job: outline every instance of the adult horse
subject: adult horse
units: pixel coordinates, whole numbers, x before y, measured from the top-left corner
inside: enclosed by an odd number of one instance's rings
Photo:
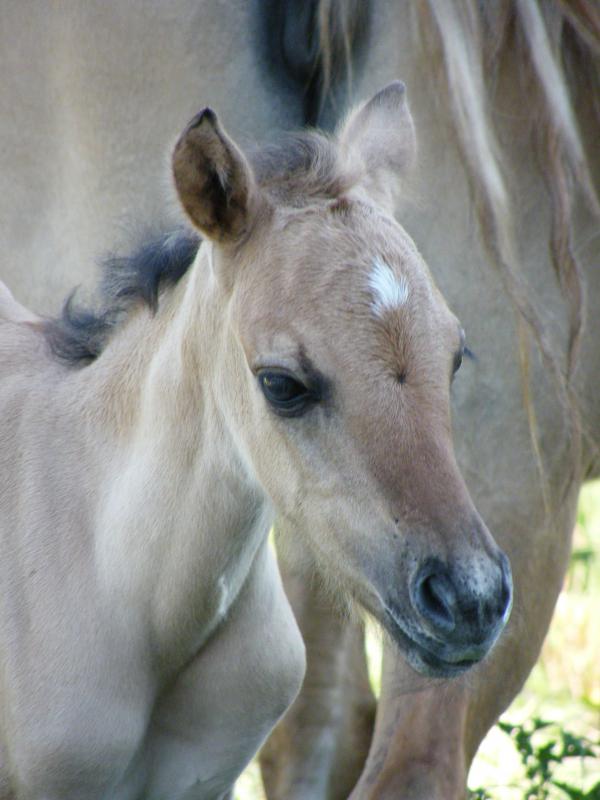
[[[584,198],[598,179],[597,123],[599,23],[593,3],[513,2],[494,4],[432,2],[416,7],[392,2],[228,3],[226,15],[221,4],[179,2],[167,4],[86,3],[75,11],[23,3],[2,10],[2,174],[12,187],[0,197],[2,252],[11,254],[1,270],[18,295],[41,308],[79,279],[96,252],[106,248],[122,215],[160,218],[161,179],[153,165],[171,133],[171,120],[184,120],[205,98],[221,107],[230,130],[258,137],[276,127],[295,127],[307,119],[330,123],[345,109],[345,64],[352,63],[355,95],[400,74],[407,82],[420,137],[420,162],[402,218],[425,254],[443,291],[464,322],[477,361],[469,362],[454,387],[454,415],[459,459],[484,517],[511,557],[515,572],[515,613],[505,642],[468,686],[434,687],[407,697],[403,662],[387,652],[382,710],[369,763],[358,796],[460,797],[470,761],[484,732],[521,686],[539,650],[566,567],[577,488],[582,478],[599,474],[594,454],[600,427],[594,380],[599,371],[598,316],[586,313],[599,295],[596,224]],[[314,732],[301,738],[312,747],[291,759],[281,755],[269,782],[272,796],[344,797],[362,763],[351,735],[357,717],[351,702],[340,706],[336,683],[349,659],[337,647],[355,635],[338,624],[336,635],[310,634],[337,654],[327,687],[317,673],[297,716]],[[512,311],[517,302],[538,331],[547,356],[545,363],[524,345],[525,330]],[[578,453],[579,436],[570,421],[576,400],[586,436]],[[570,364],[569,390],[551,370]],[[348,679],[344,699],[352,697],[358,682]],[[311,712],[319,704],[328,710],[311,723]],[[358,690],[354,709],[359,713],[366,696]],[[587,316],[584,337],[578,337],[580,317]],[[523,296],[533,297],[534,309],[524,306]],[[533,397],[523,397],[523,387],[534,387]],[[519,273],[527,286],[514,286]],[[289,728],[278,742],[290,742]],[[303,595],[298,604],[315,605]]]

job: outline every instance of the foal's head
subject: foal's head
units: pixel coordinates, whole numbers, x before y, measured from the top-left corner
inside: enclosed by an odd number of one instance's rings
[[[259,154],[251,165],[220,127],[213,112],[207,109],[193,120],[174,149],[173,164],[177,192],[190,220],[212,244],[212,273],[223,303],[230,345],[237,353],[237,368],[222,378],[236,404],[227,421],[284,526],[308,543],[322,566],[383,623],[415,668],[429,675],[452,676],[481,659],[496,640],[507,618],[511,600],[510,568],[474,507],[454,459],[449,406],[450,383],[461,362],[464,346],[462,328],[444,301],[414,243],[392,215],[394,195],[414,157],[414,132],[402,84],[394,83],[350,116],[334,140],[310,133]]]

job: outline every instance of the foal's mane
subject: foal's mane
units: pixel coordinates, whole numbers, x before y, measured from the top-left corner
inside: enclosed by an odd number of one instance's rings
[[[201,242],[200,237],[191,230],[182,228],[166,234],[150,235],[129,255],[111,256],[104,260],[96,304],[89,306],[75,304],[75,291],[67,299],[59,317],[47,320],[42,328],[54,357],[73,366],[84,366],[91,363],[101,354],[110,338],[134,308],[144,305],[156,312],[160,294],[176,285],[193,263]],[[312,130],[284,135],[275,142],[256,150],[250,158],[257,181],[262,190],[280,204],[300,206],[319,198],[335,198],[350,186],[352,179],[339,170],[336,145],[325,135]]]
[[[76,305],[74,290],[66,301],[59,317],[45,321],[43,330],[52,352],[58,359],[71,365],[84,366],[92,362],[101,354],[114,331],[133,308],[141,304],[156,310],[160,291],[164,288],[175,285],[192,264],[200,244],[200,238],[194,233],[183,229],[167,234],[149,236],[131,255],[108,257],[102,265],[102,274],[96,303],[89,307]]]

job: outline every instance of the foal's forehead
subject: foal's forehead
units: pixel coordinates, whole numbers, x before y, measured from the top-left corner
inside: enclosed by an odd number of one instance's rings
[[[266,254],[261,280],[253,281],[250,293],[245,294],[239,307],[243,341],[251,361],[277,363],[280,367],[294,369],[302,360],[297,353],[303,353],[328,374],[359,360],[366,364],[386,362],[391,372],[399,370],[413,348],[411,342],[420,341],[432,353],[458,337],[458,326],[433,282],[426,265],[410,237],[397,222],[374,207],[359,202],[328,205],[286,213],[276,220],[268,240],[261,243]]]
[[[303,209],[287,211],[274,227],[273,235],[288,250],[297,271],[312,270],[325,274],[345,268],[356,270],[369,269],[375,257],[384,250],[388,252],[388,258],[395,262],[395,267],[411,269],[411,263],[420,257],[411,239],[395,220],[372,205],[358,201],[338,200]]]
[[[386,313],[411,305],[413,300],[426,305],[437,302],[437,294],[426,265],[410,237],[394,219],[372,205],[358,201],[343,200],[287,215],[277,233],[279,259],[275,259],[272,266],[285,285],[299,290],[301,298],[309,297],[316,306],[326,305],[331,311],[339,303],[346,310],[349,304],[382,318]]]

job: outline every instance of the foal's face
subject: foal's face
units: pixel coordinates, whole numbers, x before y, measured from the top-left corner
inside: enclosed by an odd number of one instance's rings
[[[413,242],[393,219],[365,201],[350,199],[301,211],[279,210],[260,239],[261,264],[240,270],[246,276],[235,289],[234,319],[247,367],[244,394],[248,408],[243,431],[254,465],[285,529],[308,542],[320,563],[384,624],[419,670],[436,675],[456,674],[485,655],[502,627],[510,596],[508,566],[472,504],[454,460],[450,421],[450,384],[462,358],[464,343],[460,324],[446,306]]]
[[[328,201],[326,192],[299,202],[281,202],[257,187],[251,168],[208,111],[199,116],[182,136],[174,153],[174,173],[180,198],[193,223],[215,243],[213,267],[226,299],[228,335],[238,366],[226,378],[233,401],[230,425],[285,530],[306,542],[327,573],[380,620],[418,671],[431,675],[454,676],[482,658],[494,643],[507,619],[511,597],[509,566],[472,504],[453,457],[449,408],[450,382],[460,363],[464,346],[461,328],[438,292],[413,242],[384,208],[411,154],[412,129],[401,85],[395,84],[380,93],[347,122],[339,137],[340,162],[358,163],[360,176]]]

